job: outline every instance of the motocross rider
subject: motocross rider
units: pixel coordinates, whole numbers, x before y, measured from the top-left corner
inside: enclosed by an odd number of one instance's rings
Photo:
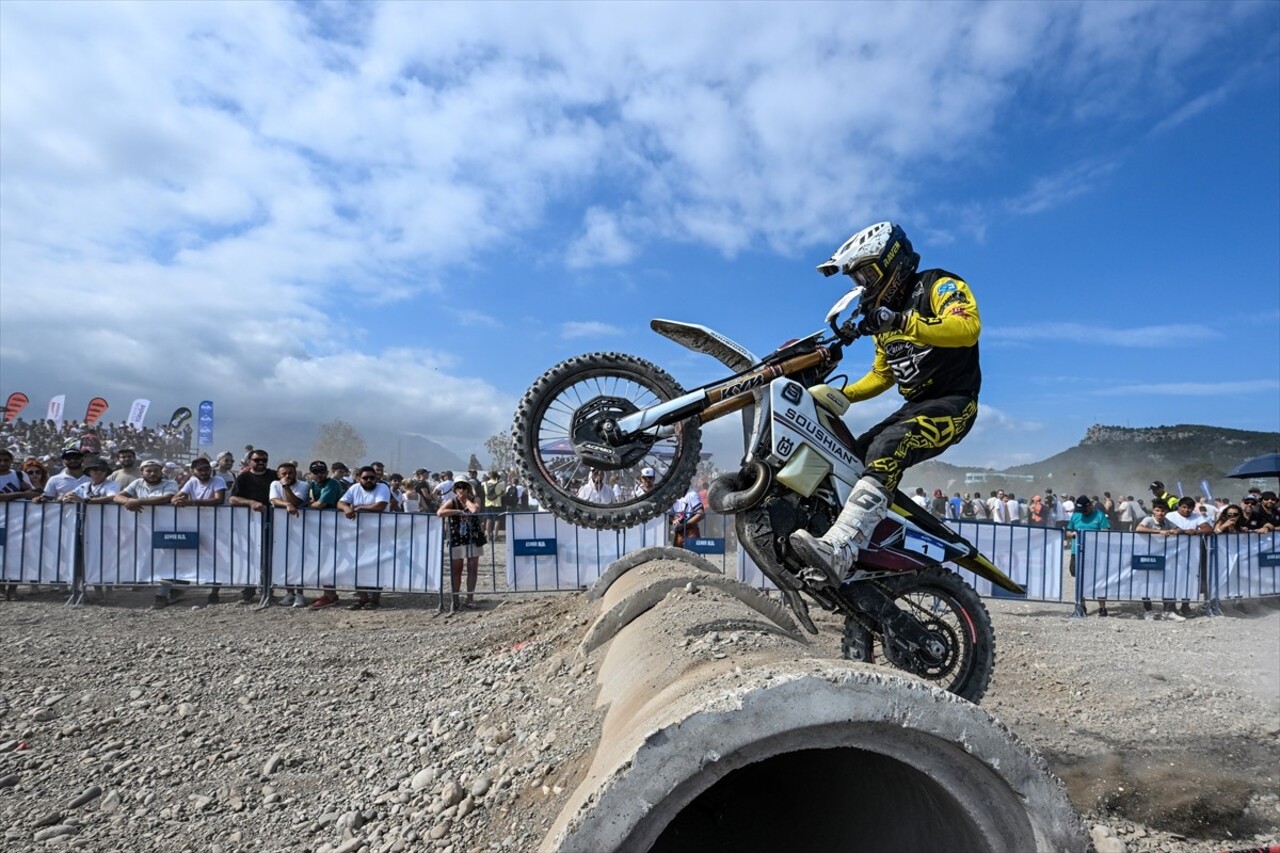
[[[804,530],[793,531],[789,541],[807,565],[821,570],[835,586],[844,582],[879,522],[885,517],[905,469],[937,455],[966,436],[975,421],[981,377],[978,342],[981,327],[977,304],[965,280],[940,268],[917,272],[919,258],[902,228],[891,222],[879,222],[856,233],[817,268],[827,277],[842,272],[863,288],[858,332],[875,336],[875,356],[870,372],[842,390],[853,403],[876,396],[896,384],[906,403],[857,439],[857,448],[866,466],[833,526],[819,538]]]

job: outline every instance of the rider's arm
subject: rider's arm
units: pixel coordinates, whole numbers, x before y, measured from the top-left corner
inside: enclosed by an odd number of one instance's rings
[[[965,281],[942,276],[935,282],[930,296],[934,317],[923,317],[914,312],[907,313],[903,333],[915,343],[941,347],[969,347],[977,343],[981,329],[981,322],[976,302]]]
[[[845,387],[842,392],[853,402],[858,402],[876,396],[894,386],[895,380],[883,350],[877,340],[874,361],[871,370],[860,379],[852,384]]]

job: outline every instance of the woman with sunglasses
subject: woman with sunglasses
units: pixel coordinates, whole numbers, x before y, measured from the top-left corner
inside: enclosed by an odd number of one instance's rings
[[[1248,531],[1243,519],[1243,512],[1240,506],[1233,503],[1224,507],[1220,514],[1214,529],[1214,533],[1242,533]]]
[[[437,511],[437,516],[447,520],[451,563],[452,599],[452,611],[456,612],[463,607],[470,609],[475,607],[473,594],[477,583],[480,556],[487,541],[480,516],[481,507],[468,480],[458,479],[454,484],[452,497],[445,501]],[[466,603],[461,602],[459,594],[464,564],[467,570]]]

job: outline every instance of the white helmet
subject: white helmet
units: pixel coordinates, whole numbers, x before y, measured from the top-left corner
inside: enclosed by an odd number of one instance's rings
[[[818,265],[817,269],[828,277],[837,273],[845,273],[866,290],[860,302],[866,310],[884,305],[899,311],[900,303],[908,294],[907,284],[915,273],[919,260],[902,228],[885,220],[870,226],[856,233],[835,251],[830,259]]]

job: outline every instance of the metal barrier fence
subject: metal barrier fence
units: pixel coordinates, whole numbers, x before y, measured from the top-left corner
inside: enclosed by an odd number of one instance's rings
[[[1220,533],[1211,537],[1210,556],[1208,613],[1219,616],[1221,600],[1252,599],[1280,595],[1280,532],[1265,533]]]
[[[230,585],[244,588],[261,586],[266,533],[260,515],[245,507],[194,507],[148,506],[135,513],[118,504],[90,504],[81,506],[83,533],[83,584],[103,587],[152,585],[171,582],[199,586]]]
[[[363,513],[351,520],[337,510],[305,510],[293,515],[277,507],[270,516],[270,586],[290,588],[327,588],[339,590],[376,590],[401,593],[438,592],[441,588],[443,559],[443,520],[431,514]]]
[[[276,509],[269,517],[241,507],[146,507],[136,514],[119,505],[36,504],[17,500],[0,506],[0,582],[82,586],[219,585],[260,588],[264,596],[272,586],[420,593],[453,590],[445,569],[451,564],[446,521],[428,514],[368,514],[351,521],[336,511],[305,510],[295,516]],[[1063,531],[1053,528],[965,521],[949,523],[1027,590],[1025,601],[1076,602],[1079,613],[1086,597],[1118,601],[1206,598],[1209,613],[1218,613],[1219,601],[1280,595],[1280,533],[1164,537],[1112,531],[1078,533],[1078,576],[1069,594],[1063,570]],[[481,594],[578,590],[592,584],[614,559],[637,548],[670,543],[670,527],[665,517],[620,532],[583,529],[538,511],[502,515],[500,528],[479,555],[488,575],[466,579]],[[737,543],[729,519],[713,515],[686,545],[758,589],[770,586]],[[962,570],[982,596],[1014,597]]]
[[[79,516],[73,505],[34,503],[23,501],[11,501],[0,504],[0,561],[0,580],[7,584],[36,583],[69,585],[73,583],[75,567],[78,561],[80,538],[77,524]]]
[[[1112,531],[1078,531],[1079,556],[1077,561],[1078,583],[1077,601],[1081,603],[1087,598],[1103,599],[1109,602],[1162,599],[1187,600],[1201,596],[1200,573],[1204,544],[1200,536],[1162,536]]]

